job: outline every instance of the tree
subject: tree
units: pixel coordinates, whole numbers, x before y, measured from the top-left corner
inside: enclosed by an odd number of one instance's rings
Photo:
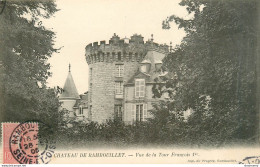
[[[241,139],[245,139],[249,140],[255,138],[256,131],[256,59],[257,39],[256,35],[257,29],[257,0],[245,1],[240,0],[230,1],[224,1],[212,0],[208,1],[202,0],[181,0],[180,5],[186,7],[188,13],[193,17],[187,20],[173,15],[163,21],[163,28],[169,29],[172,21],[179,25],[179,28],[183,28],[187,34],[180,45],[175,48],[173,53],[168,55],[164,60],[164,66],[169,72],[170,76],[166,83],[166,91],[172,92],[170,110],[179,111],[184,111],[191,107],[195,111],[193,115],[189,120],[190,128],[190,134],[194,133],[199,134],[196,139],[197,141],[201,139],[206,140],[214,140],[222,143],[233,140]],[[206,97],[210,99],[206,107],[202,107]]]
[[[46,80],[52,74],[49,72],[50,66],[47,61],[53,52],[57,52],[58,50],[54,48],[54,41],[55,33],[45,28],[42,24],[41,19],[47,19],[53,15],[57,11],[55,2],[48,0],[32,0],[22,1],[16,0],[14,1],[7,1],[4,9],[0,17],[0,63],[0,86],[1,96],[0,100],[1,114],[1,121],[16,121],[41,120],[47,124],[51,125],[56,123],[55,118],[57,118],[57,111],[59,104],[55,94],[54,90],[46,87]]]

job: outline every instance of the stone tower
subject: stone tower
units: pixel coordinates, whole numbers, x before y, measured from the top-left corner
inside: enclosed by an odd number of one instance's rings
[[[86,60],[88,64],[89,68],[89,97],[88,102],[89,114],[90,120],[95,121],[100,123],[105,121],[108,119],[113,119],[116,105],[123,106],[124,100],[124,91],[123,87],[128,81],[138,70],[141,62],[144,58],[148,50],[155,48],[162,50],[168,51],[168,46],[164,45],[159,45],[155,43],[151,40],[144,43],[143,37],[140,35],[134,35],[129,38],[131,39],[125,38],[121,39],[115,33],[114,36],[110,39],[107,45],[105,41],[95,42],[90,44],[86,46],[85,51]]]

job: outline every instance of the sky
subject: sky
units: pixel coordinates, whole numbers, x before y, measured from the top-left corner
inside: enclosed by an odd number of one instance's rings
[[[55,47],[58,48],[62,47],[59,53],[54,53],[52,57],[48,60],[51,66],[52,77],[47,80],[47,85],[50,87],[58,86],[63,87],[68,73],[69,63],[71,64],[71,72],[79,94],[85,93],[88,89],[88,66],[85,57],[85,46],[91,43],[104,40],[108,42],[115,32],[121,38],[133,36],[135,33],[143,35],[145,41],[151,38],[151,34],[153,34],[154,41],[161,44],[165,43],[169,45],[171,41],[173,46],[180,43],[185,34],[184,30],[180,29],[172,22],[170,30],[162,30],[162,21],[173,14],[182,17],[189,17],[184,7],[178,6],[179,0],[97,0],[56,0],[57,8],[60,9],[53,17],[43,22],[44,25],[56,33],[55,43]]]

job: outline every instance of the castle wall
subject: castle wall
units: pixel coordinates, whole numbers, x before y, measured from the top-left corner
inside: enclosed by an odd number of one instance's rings
[[[120,98],[118,100],[115,96],[115,82],[118,81],[122,81],[124,85],[134,74],[137,70],[138,68],[138,62],[130,61],[132,62],[120,62],[121,63],[119,64],[124,66],[124,70],[123,77],[116,77],[116,66],[119,62],[97,62],[89,65],[90,70],[91,68],[92,74],[91,73],[89,77],[90,78],[89,87],[89,100],[90,104],[89,108],[91,108],[90,114],[91,116],[91,120],[93,121],[100,122],[98,123],[104,122],[108,119],[113,119],[114,117],[114,111],[115,101],[118,101],[119,105],[124,100]]]
[[[89,87],[89,91],[91,110],[91,117],[92,121],[103,122],[107,119],[112,118],[114,109],[114,69],[113,65],[114,64],[98,62],[100,63],[91,64],[89,68],[92,68],[92,78],[89,83],[93,85]]]

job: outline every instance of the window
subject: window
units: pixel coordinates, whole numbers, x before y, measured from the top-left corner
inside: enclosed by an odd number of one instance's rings
[[[89,101],[92,102],[92,83],[90,83],[89,90]]]
[[[136,79],[135,82],[135,96],[136,98],[143,97],[144,97],[145,91],[145,80],[143,79]]]
[[[144,121],[147,117],[147,104],[132,104],[132,117],[133,121]]]
[[[79,108],[79,115],[83,115],[83,107],[81,105]]]
[[[97,61],[100,62],[101,61],[99,52],[97,56]]]
[[[149,71],[147,69],[147,65],[145,64],[141,66],[141,72],[147,73],[145,72]]]
[[[119,51],[118,56],[118,61],[121,61],[122,59],[121,53]]]
[[[97,62],[96,59],[97,61],[97,58],[95,54],[94,57],[94,62]]]
[[[90,68],[90,79],[92,79],[92,68]]]
[[[129,53],[129,59],[131,62],[132,58],[132,53]]]
[[[142,65],[141,65],[140,69],[141,67],[141,72],[146,73],[147,73],[151,70],[150,69],[151,64],[146,63]]]
[[[122,65],[116,65],[116,77],[122,77],[123,75],[124,70],[124,66]]]
[[[115,59],[115,53],[113,51],[112,56],[112,61],[116,60]]]
[[[122,105],[115,105],[115,119],[122,121],[123,116]]]
[[[119,81],[121,82],[115,82],[115,94],[123,94],[123,82]]]
[[[107,62],[111,61],[110,60],[110,54],[111,53],[107,52]]]
[[[157,72],[160,72],[161,71],[162,63],[156,63],[155,66]]]
[[[106,61],[105,60],[105,55],[106,54],[102,53],[102,62]]]
[[[135,60],[138,61],[139,61],[138,57],[138,53],[135,53]]]

